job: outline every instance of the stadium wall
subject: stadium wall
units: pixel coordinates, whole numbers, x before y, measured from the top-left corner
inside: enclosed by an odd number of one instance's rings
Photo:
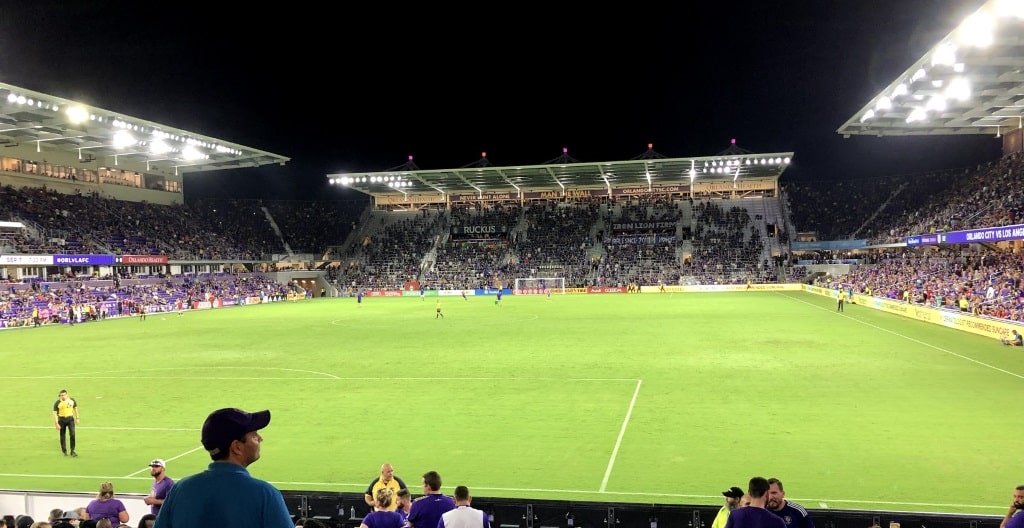
[[[507,528],[562,527],[587,528],[669,528],[680,527],[701,528],[710,526],[721,505],[675,505],[647,503],[580,502],[548,500],[490,498],[473,496],[473,507],[486,511],[492,517],[491,526]],[[914,512],[838,510],[824,508],[816,509],[808,508],[811,517],[818,528],[862,528],[901,525],[934,528],[999,528],[1002,515],[947,514]],[[303,517],[314,518],[333,528],[357,528],[369,510],[362,493],[294,491],[282,490],[288,510],[296,520]],[[0,512],[15,515],[27,513],[37,520],[45,520],[51,509],[84,506],[95,497],[95,493],[51,493],[11,490],[0,490]],[[129,524],[134,526],[149,509],[143,502],[144,495],[118,493],[116,497],[124,503],[130,517]]]

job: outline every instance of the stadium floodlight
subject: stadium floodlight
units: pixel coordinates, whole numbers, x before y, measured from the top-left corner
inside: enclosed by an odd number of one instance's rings
[[[913,109],[906,119],[906,123],[911,123],[919,121],[924,121],[927,117],[925,110],[922,108],[918,107]]]
[[[992,44],[994,37],[994,21],[990,14],[983,11],[978,11],[966,19],[961,25],[957,34],[958,39],[964,44],[982,48],[986,48]]]
[[[1019,0],[996,0],[994,7],[994,11],[997,16],[1010,17],[1024,18],[1024,3]]]
[[[951,66],[956,63],[956,48],[951,44],[945,43],[938,46],[932,56],[931,61],[931,66]]]
[[[946,95],[951,98],[962,101],[970,100],[971,92],[970,84],[967,78],[959,77],[952,80],[946,89]]]
[[[936,94],[931,97],[928,101],[926,105],[926,110],[933,110],[938,112],[942,112],[946,110],[947,106],[946,98],[944,96]]]
[[[113,143],[116,148],[124,148],[135,145],[138,141],[126,130],[123,129],[116,132],[113,137]]]
[[[892,107],[892,103],[890,98],[886,96],[882,96],[876,104],[876,109],[880,111],[887,110]]]
[[[76,124],[83,122],[88,118],[88,112],[81,105],[74,105],[66,107],[65,114],[71,123]]]

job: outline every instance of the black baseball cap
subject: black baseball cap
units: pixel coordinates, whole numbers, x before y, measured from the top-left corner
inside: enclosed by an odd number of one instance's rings
[[[269,424],[271,416],[269,409],[252,413],[246,412],[236,408],[223,408],[215,411],[208,416],[202,428],[202,443],[205,449],[212,455],[216,455],[229,447],[234,440],[241,440],[246,434],[263,429]]]
[[[744,496],[745,492],[739,487],[734,486],[727,490],[722,492],[723,496],[731,498],[740,498]]]

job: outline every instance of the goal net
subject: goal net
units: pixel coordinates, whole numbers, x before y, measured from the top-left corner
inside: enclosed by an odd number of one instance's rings
[[[513,291],[514,295],[534,295],[551,293],[554,294],[565,294],[565,277],[549,277],[547,278],[516,278]]]

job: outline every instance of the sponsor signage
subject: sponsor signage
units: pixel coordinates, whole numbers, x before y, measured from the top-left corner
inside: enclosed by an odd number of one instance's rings
[[[641,187],[629,187],[612,189],[612,194],[616,196],[627,195],[656,194],[663,194],[686,193],[690,191],[689,185],[653,185],[649,187],[645,186]]]
[[[402,297],[403,295],[402,290],[371,290],[366,292],[366,297]]]
[[[0,255],[0,265],[34,265],[49,266],[53,265],[53,255]]]
[[[506,233],[508,229],[506,226],[480,225],[465,225],[463,226],[453,226],[451,233],[454,235],[480,235]]]
[[[111,255],[53,255],[53,265],[81,266],[88,265],[111,265],[115,264],[115,256]]]
[[[938,239],[937,244],[955,244],[989,242],[996,242],[1009,240],[1024,239],[1024,225],[1007,226],[949,232],[936,235]]]
[[[168,256],[146,255],[122,255],[119,260],[121,264],[166,264],[168,261]]]
[[[587,287],[587,293],[593,294],[616,293],[627,293],[627,287]]]
[[[612,244],[647,244],[670,243],[675,242],[675,235],[656,234],[654,235],[615,236],[606,239],[606,242]]]
[[[616,232],[641,231],[675,231],[677,223],[673,222],[631,222],[627,223],[612,223],[612,230]]]
[[[519,200],[518,192],[506,192],[504,193],[494,193],[472,194],[456,194],[451,196],[451,201],[456,202],[489,201]]]
[[[907,237],[906,244],[909,247],[925,245],[934,245],[938,244],[938,235],[932,234],[926,235],[918,235]]]

